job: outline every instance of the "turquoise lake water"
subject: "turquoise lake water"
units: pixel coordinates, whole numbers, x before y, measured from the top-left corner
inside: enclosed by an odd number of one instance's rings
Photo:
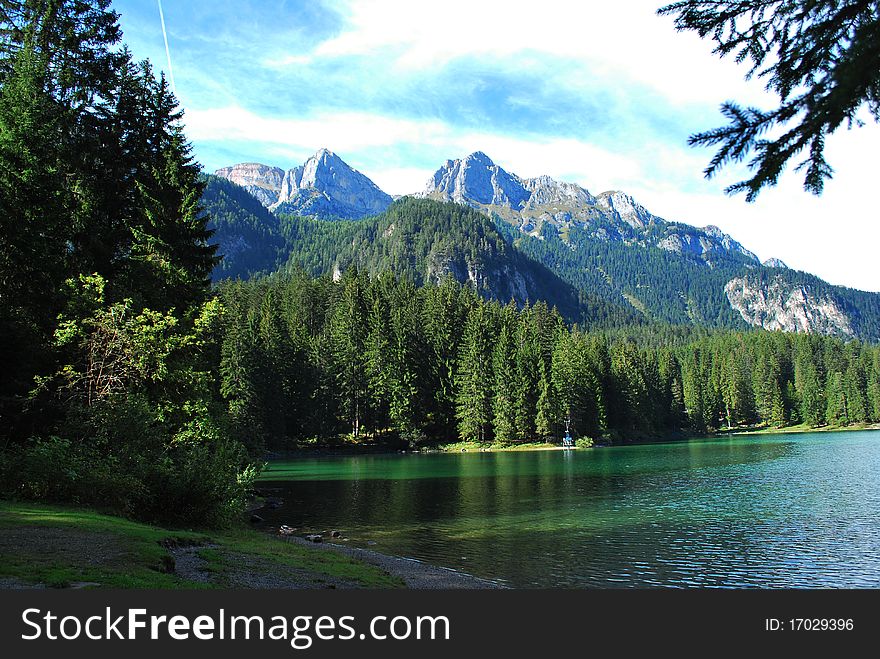
[[[301,532],[341,529],[352,544],[460,570],[519,587],[880,587],[880,430],[766,435],[583,450],[448,454],[415,454],[302,459],[271,463],[262,486],[280,488],[282,507],[264,514],[270,522],[298,527]]]

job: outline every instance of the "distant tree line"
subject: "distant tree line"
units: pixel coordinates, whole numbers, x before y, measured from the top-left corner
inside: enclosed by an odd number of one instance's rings
[[[335,440],[344,434],[357,439],[402,439],[412,443],[469,440],[509,443],[558,438],[568,422],[576,436],[620,440],[667,436],[671,432],[703,432],[744,426],[837,425],[880,421],[880,348],[830,337],[749,331],[698,331],[663,325],[599,331],[567,326],[559,314],[542,303],[520,307],[488,301],[450,279],[424,288],[388,274],[372,277],[352,267],[337,281],[305,275],[223,284],[218,292],[225,311],[220,364],[221,386],[237,438],[255,449],[281,449],[309,439]]]

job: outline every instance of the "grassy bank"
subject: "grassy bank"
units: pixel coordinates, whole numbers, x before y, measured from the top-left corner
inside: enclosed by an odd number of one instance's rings
[[[844,426],[838,425],[829,425],[818,427],[813,427],[806,424],[802,424],[780,428],[764,426],[745,428],[719,429],[717,434],[721,436],[726,435],[751,435],[770,434],[803,433],[832,432],[866,430],[880,430],[880,424],[857,423]]]
[[[0,585],[11,586],[147,588],[300,587],[400,587],[402,581],[371,565],[333,552],[320,552],[255,531],[244,529],[216,533],[165,529],[83,509],[30,503],[0,502]]]
[[[708,438],[735,435],[759,435],[766,434],[831,432],[869,430],[880,430],[880,424],[859,423],[844,426],[838,425],[829,425],[816,428],[803,424],[779,428],[766,426],[723,428],[703,436]],[[534,442],[511,445],[466,441],[437,446],[437,450],[444,452],[516,451],[554,450],[563,448],[557,443]],[[632,437],[618,436],[596,442],[597,446],[681,441],[700,437],[694,434],[681,432],[670,432],[649,436]]]
[[[437,450],[443,452],[451,452],[510,451],[558,450],[562,448],[559,443],[531,442],[511,445],[492,443],[490,442],[482,443],[474,441],[461,441],[437,446]]]

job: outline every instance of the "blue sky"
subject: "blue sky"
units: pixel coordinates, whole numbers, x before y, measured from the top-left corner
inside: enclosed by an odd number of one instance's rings
[[[718,104],[728,99],[771,107],[760,82],[744,82],[744,68],[711,55],[711,44],[673,30],[671,20],[653,14],[661,2],[642,0],[613,3],[589,0],[448,0],[438,3],[416,0],[275,0],[163,0],[177,93],[186,112],[187,132],[206,171],[246,160],[292,168],[322,147],[330,148],[392,195],[418,191],[443,162],[481,149],[507,170],[525,176],[545,174],[581,184],[595,194],[610,189],[625,189],[658,216],[697,225],[716,224],[764,258],[775,256],[835,283],[880,291],[880,271],[871,265],[880,233],[868,196],[877,172],[866,165],[880,147],[880,132],[875,125],[833,136],[828,152],[837,175],[821,198],[805,194],[794,173],[752,204],[724,196],[722,189],[743,173],[732,170],[709,182],[700,174],[712,153],[688,148],[687,135],[722,124]],[[116,0],[126,41],[137,58],[150,58],[159,69],[168,70],[157,0]]]

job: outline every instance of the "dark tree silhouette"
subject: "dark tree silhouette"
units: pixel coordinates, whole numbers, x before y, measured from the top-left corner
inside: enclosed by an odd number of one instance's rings
[[[805,173],[804,189],[820,195],[826,179],[831,179],[833,170],[824,157],[825,138],[843,125],[862,125],[857,115],[865,105],[875,120],[880,120],[880,3],[876,0],[685,0],[660,8],[658,14],[674,16],[677,31],[691,30],[716,42],[715,53],[722,57],[733,54],[738,62],[750,61],[751,66],[746,79],[756,76],[766,78],[766,88],[780,96],[779,108],[765,111],[727,101],[720,108],[730,124],[689,137],[689,145],[720,147],[704,172],[709,179],[725,165],[750,158],[748,165],[753,177],[727,187],[727,193],[746,192],[748,202],[754,200],[763,187],[775,185],[788,162],[802,152],[809,154],[795,168]],[[780,131],[771,138],[765,136],[775,127]]]

